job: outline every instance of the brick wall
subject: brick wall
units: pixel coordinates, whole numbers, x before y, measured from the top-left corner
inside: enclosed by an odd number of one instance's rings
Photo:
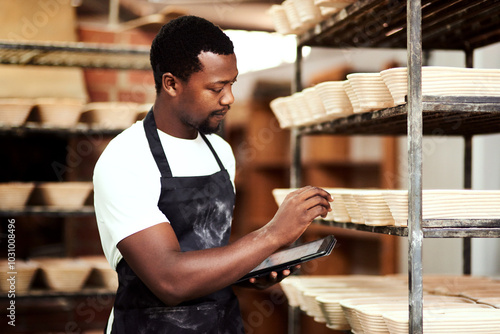
[[[151,71],[137,70],[84,69],[84,72],[87,90],[91,102],[120,101],[142,103],[150,103],[154,102],[155,95],[153,75]],[[138,30],[131,30],[124,32],[114,32],[105,27],[87,26],[81,25],[78,29],[79,40],[83,42],[96,43],[121,44],[125,46],[136,45],[150,46],[155,34],[150,32],[145,32]]]

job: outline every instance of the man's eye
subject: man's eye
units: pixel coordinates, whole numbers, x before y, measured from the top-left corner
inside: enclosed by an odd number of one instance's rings
[[[215,88],[211,90],[216,93],[220,93],[222,90],[222,88]]]

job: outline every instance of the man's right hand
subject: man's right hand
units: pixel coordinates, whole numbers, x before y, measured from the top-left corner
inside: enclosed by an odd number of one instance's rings
[[[324,218],[332,210],[329,202],[333,202],[333,199],[329,193],[323,189],[311,186],[307,186],[296,190],[288,194],[279,208],[272,220],[267,224],[268,232],[273,234],[280,244],[286,246],[297,240],[307,228],[313,220],[320,216]]]

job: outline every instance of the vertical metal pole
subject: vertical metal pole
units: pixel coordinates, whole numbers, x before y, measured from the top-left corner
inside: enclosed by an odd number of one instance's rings
[[[298,129],[293,127],[291,130],[290,146],[291,150],[291,156],[290,179],[290,188],[297,188],[301,186],[301,147],[300,143],[301,141],[301,137],[298,132]]]
[[[472,136],[468,135],[464,137],[464,189],[472,189]],[[471,238],[463,238],[463,275],[471,275],[471,251],[472,247],[471,242]],[[466,61],[466,68],[473,68],[473,49],[468,49],[465,51]]]
[[[464,138],[464,189],[472,189],[472,179],[471,175],[472,169],[472,136],[467,134]],[[467,237],[463,239],[463,275],[471,275],[471,237]]]
[[[473,62],[473,54],[474,50],[472,49],[466,49],[465,52],[465,57],[466,67],[468,68],[472,68],[474,67]]]
[[[300,308],[296,306],[290,306],[289,304],[288,309],[288,334],[300,334],[301,331],[300,326]]]
[[[298,131],[297,127],[292,127],[291,132],[290,144],[291,154],[290,182],[290,187],[295,188],[300,187],[301,183],[301,147],[300,142],[301,138]],[[292,93],[298,92],[302,90],[302,75],[301,71],[302,61],[302,46],[298,45],[296,51],[295,74],[294,80],[292,84]]]
[[[300,143],[301,137],[297,128],[292,126],[290,141],[291,158],[290,175],[290,188],[298,188],[301,184],[301,147]],[[296,50],[295,73],[294,81],[292,83],[291,94],[302,90],[302,73],[301,69],[302,63],[302,46],[298,45]],[[301,332],[300,319],[300,311],[299,307],[288,306],[288,334],[298,334]]]
[[[422,91],[421,87],[422,79],[421,69],[422,63],[421,9],[421,0],[407,0],[407,46],[408,68],[408,148],[409,178],[408,231],[409,247],[408,251],[409,265],[409,334],[423,334],[423,298],[422,253],[423,234],[421,226],[422,220],[422,103]]]

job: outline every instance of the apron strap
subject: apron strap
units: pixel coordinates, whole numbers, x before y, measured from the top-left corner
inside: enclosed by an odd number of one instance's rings
[[[172,173],[167,159],[158,134],[153,112],[153,108],[152,107],[146,116],[143,123],[146,135],[149,145],[151,151],[159,169],[162,177],[172,177]],[[225,170],[225,168],[213,147],[210,142],[203,133],[199,132],[199,133],[211,151],[221,171]]]
[[[160,140],[157,130],[156,123],[154,119],[153,109],[151,109],[146,116],[143,123],[145,130],[146,135],[151,151],[159,169],[162,177],[172,177],[172,173],[162,146]]]
[[[199,133],[207,145],[210,149],[214,156],[218,164],[221,171],[225,170],[225,168],[217,154],[210,142],[203,133],[199,132]]]

